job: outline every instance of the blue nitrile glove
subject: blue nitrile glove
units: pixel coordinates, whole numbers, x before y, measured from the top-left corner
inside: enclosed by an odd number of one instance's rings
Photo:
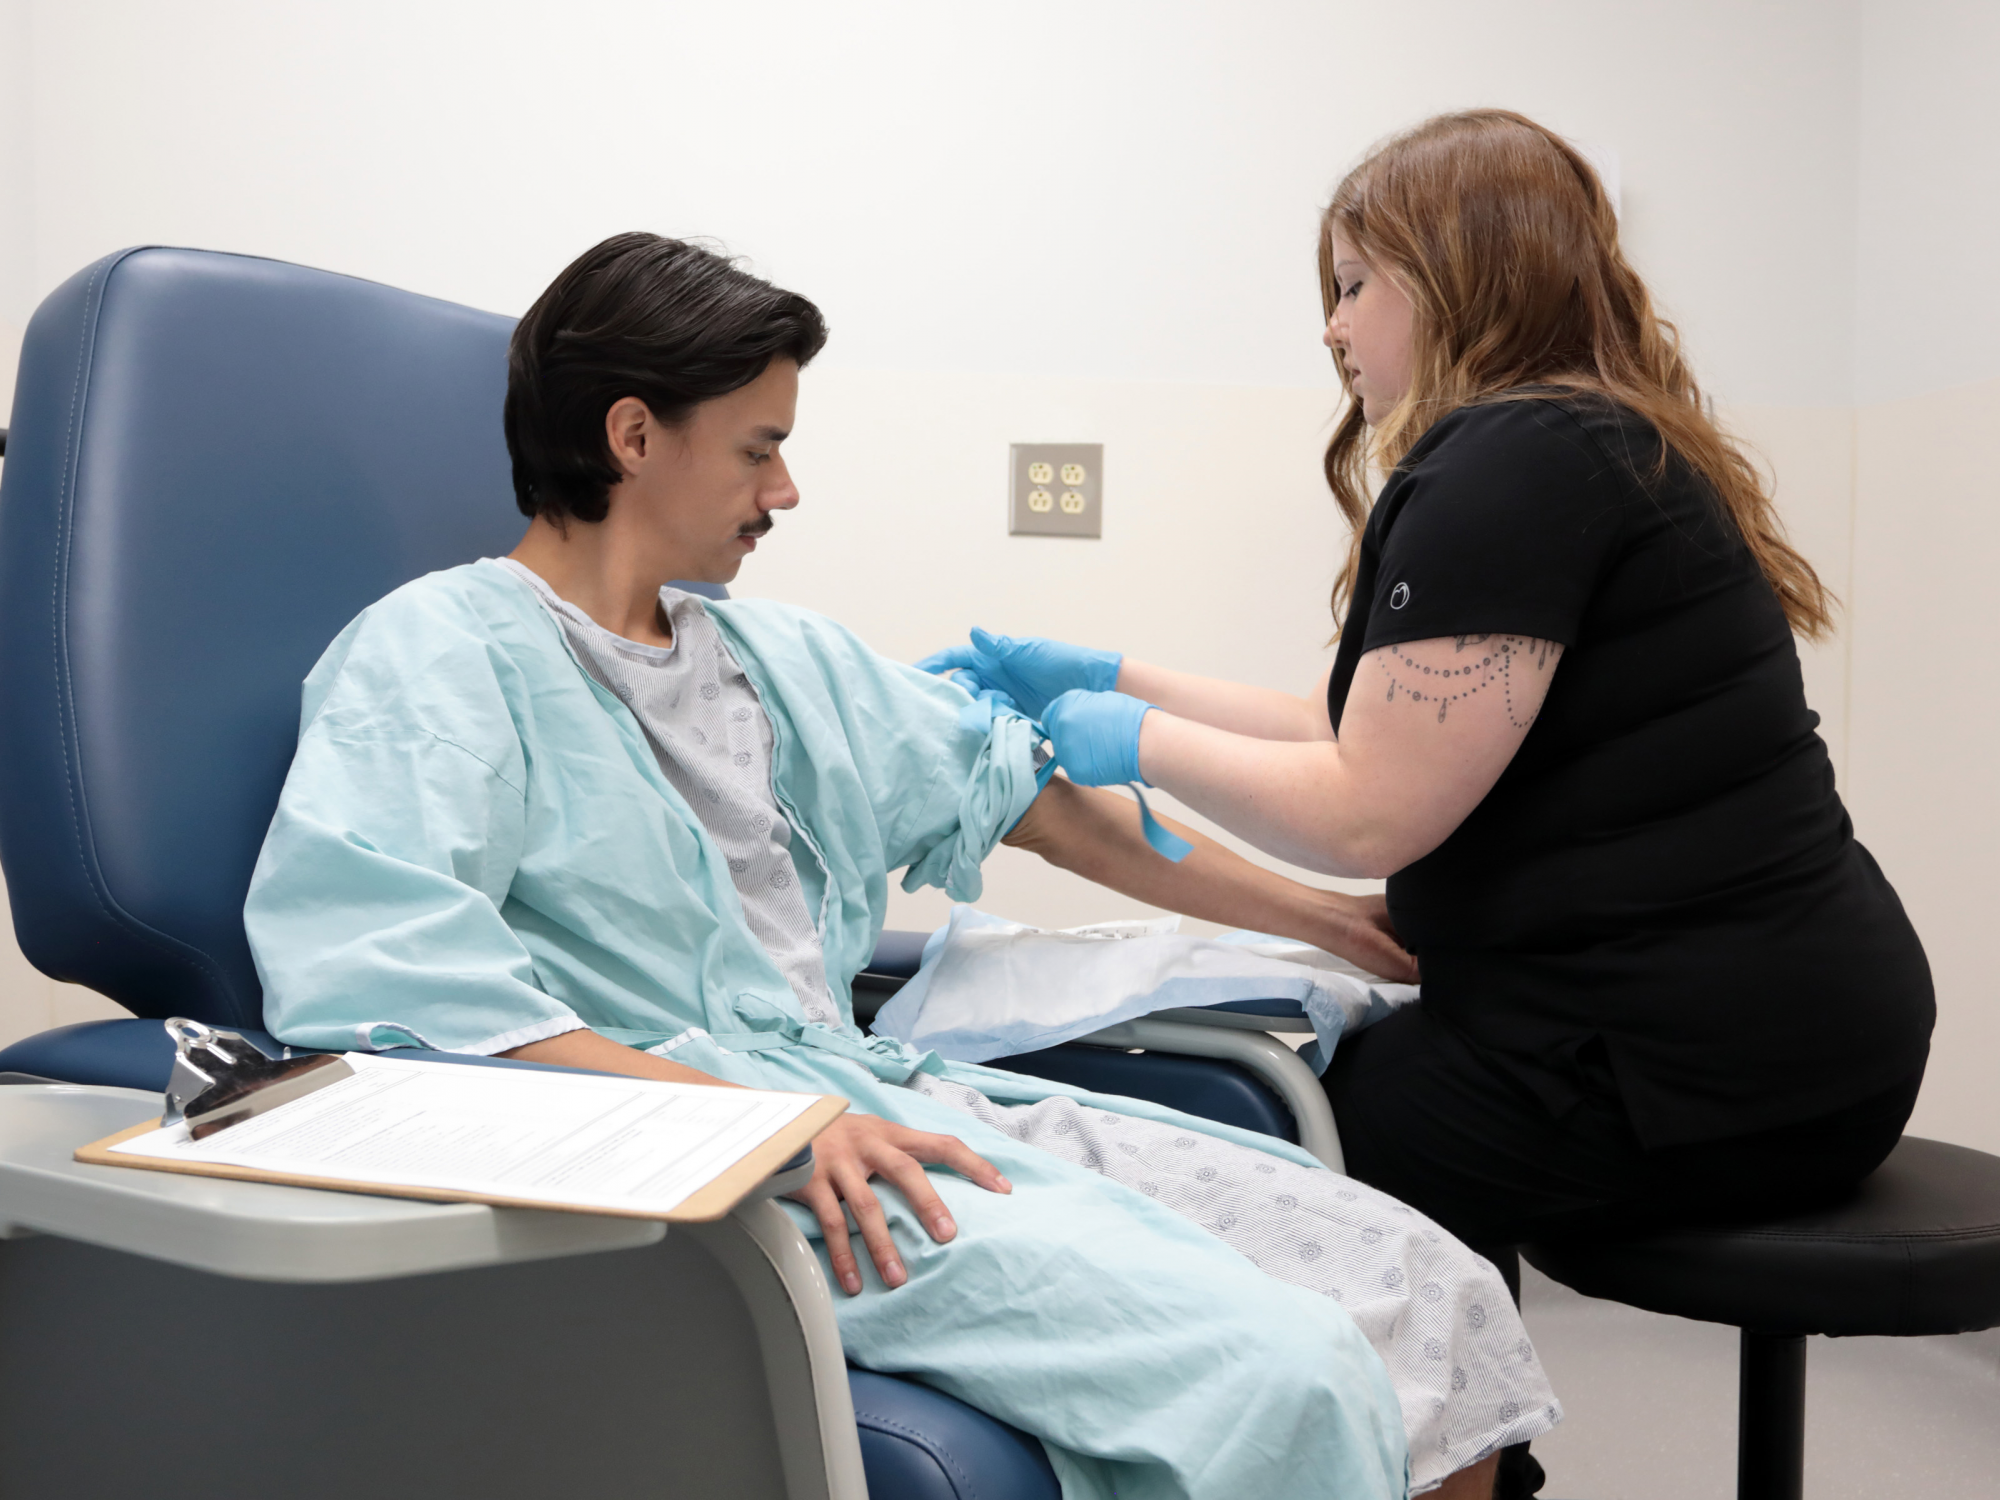
[[[1043,710],[1040,722],[1055,747],[1051,766],[1060,765],[1076,783],[1091,786],[1131,783],[1140,807],[1143,834],[1148,844],[1162,856],[1177,864],[1192,852],[1193,845],[1158,822],[1139,787],[1144,784],[1139,767],[1139,736],[1143,717],[1155,706],[1129,695],[1105,691],[1069,690],[1052,699]]]
[[[935,673],[964,673],[961,682],[976,694],[984,689],[998,689],[1030,717],[1040,718],[1048,702],[1065,691],[1079,689],[1106,693],[1115,687],[1123,654],[1106,652],[1039,637],[1017,639],[974,628],[971,645],[947,648],[917,663],[921,669]]]
[[[1054,747],[1055,758],[1072,780],[1088,787],[1143,782],[1139,766],[1139,734],[1144,715],[1155,706],[1137,698],[1115,692],[1069,690],[1047,703],[1040,720]]]

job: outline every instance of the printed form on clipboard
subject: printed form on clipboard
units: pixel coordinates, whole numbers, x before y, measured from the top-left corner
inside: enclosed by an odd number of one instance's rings
[[[475,1067],[354,1053],[339,1056],[342,1075],[272,1108],[240,1115],[222,1128],[150,1122],[76,1150],[77,1161],[375,1194],[683,1221],[718,1219],[805,1146],[846,1108],[847,1101],[830,1096],[682,1084],[618,1076]]]

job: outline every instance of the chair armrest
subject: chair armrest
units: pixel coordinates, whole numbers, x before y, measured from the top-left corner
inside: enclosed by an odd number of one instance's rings
[[[804,1187],[812,1178],[815,1162],[812,1146],[807,1145],[796,1155],[781,1166],[751,1193],[746,1202],[783,1196]]]
[[[54,1083],[132,1089],[156,1096],[164,1090],[175,1049],[159,1020],[134,1019],[80,1023],[30,1036],[0,1051],[0,1086]],[[410,1048],[398,1049],[399,1055],[439,1063],[575,1073],[591,1071],[525,1060]],[[813,1160],[810,1146],[782,1166],[756,1191],[755,1198],[780,1196],[802,1187],[812,1174]],[[249,1028],[234,1028],[252,1044],[274,1058],[285,1049],[269,1033]]]
[[[762,1356],[789,1494],[835,1500],[867,1500],[868,1493],[846,1364],[830,1292],[813,1249],[791,1218],[774,1202],[748,1201],[719,1221],[675,1226],[675,1232],[693,1239],[727,1273],[749,1310]]]
[[[1229,1061],[1247,1070],[1279,1096],[1294,1117],[1300,1145],[1334,1171],[1344,1171],[1344,1160],[1329,1104],[1316,1076],[1291,1048],[1271,1038],[1270,1033],[1303,1034],[1314,1030],[1299,1001],[1283,999],[1252,999],[1199,1008],[1177,1008],[1110,1027],[1077,1040],[1080,1044]],[[884,930],[868,967],[856,976],[852,993],[857,1023],[867,1026],[883,1005],[920,967],[926,934],[904,930]],[[1005,1068],[1008,1060],[999,1057],[993,1064]]]
[[[877,976],[864,972],[855,977],[852,989],[852,1007],[856,1023],[864,1029],[870,1026],[882,1008],[902,986],[905,981],[895,980],[885,983],[881,982]]]
[[[908,930],[885,929],[867,966],[854,977],[852,999],[855,1018],[859,1025],[867,1026],[883,1006],[919,969],[928,933]]]
[[[667,1226],[655,1221],[367,1195],[77,1163],[74,1148],[159,1116],[158,1092],[88,1085],[16,1084],[0,1090],[0,1221],[11,1234],[27,1229],[225,1276],[262,1281],[330,1284],[382,1280],[641,1247],[661,1242]]]
[[[1292,1048],[1262,1032],[1146,1016],[1109,1027],[1078,1040],[1092,1045],[1215,1059],[1240,1065],[1279,1095],[1294,1117],[1301,1146],[1335,1172],[1344,1172],[1344,1159],[1330,1105],[1316,1075]]]
[[[1311,1034],[1314,1028],[1301,1003],[1291,999],[1273,998],[1225,1002],[1205,1007],[1168,1009],[1153,1013],[1150,1019],[1168,1020],[1191,1025],[1216,1027],[1261,1033]]]
[[[924,946],[930,937],[929,933],[910,930],[885,929],[880,935],[873,955],[863,973],[871,977],[886,981],[905,981],[914,976],[921,965]]]
[[[792,1219],[773,1202],[748,1201],[717,1222],[667,1227],[654,1221],[402,1199],[82,1165],[71,1159],[75,1145],[148,1118],[159,1106],[151,1091],[72,1086],[0,1088],[0,1240],[42,1232],[41,1248],[7,1245],[9,1284],[38,1312],[57,1291],[56,1322],[11,1314],[4,1329],[10,1356],[34,1374],[54,1358],[77,1390],[116,1379],[134,1349],[170,1348],[178,1377],[153,1394],[180,1404],[178,1421],[199,1420],[200,1400],[240,1401],[247,1381],[278,1386],[275,1411],[296,1414],[302,1398],[362,1410],[404,1339],[430,1353],[459,1346],[493,1368],[495,1348],[521,1349],[527,1371],[484,1384],[490,1399],[537,1377],[541,1333],[531,1329],[510,1344],[489,1342],[481,1330],[547,1294],[572,1315],[621,1292],[655,1315],[669,1347],[678,1324],[671,1293],[683,1275],[709,1329],[736,1351],[719,1376],[730,1391],[760,1391],[788,1496],[796,1500],[867,1500],[868,1489],[838,1326],[817,1258]],[[657,1399],[669,1407],[718,1381],[714,1356],[639,1366],[630,1343],[609,1355],[610,1368],[661,1378]],[[509,1411],[458,1394],[456,1380],[439,1383],[439,1405],[418,1426],[457,1433],[506,1422]],[[90,1337],[107,1308],[142,1309],[147,1328],[122,1341]],[[213,1331],[185,1306],[249,1307],[224,1341],[191,1336]],[[560,1357],[602,1375],[606,1352],[570,1339]],[[558,1432],[566,1424],[560,1386],[543,1379],[541,1412]],[[262,1426],[252,1456],[296,1451],[301,1424],[291,1423],[292,1448],[281,1447]],[[41,1483],[38,1493],[126,1493],[129,1488]],[[29,1473],[56,1473],[65,1456],[44,1446]],[[154,1408],[136,1420],[155,1439],[171,1423]],[[314,1467],[337,1459],[332,1437],[303,1461]],[[745,1493],[696,1480],[689,1494]],[[578,1401],[568,1420],[588,1429],[589,1403]],[[752,1414],[757,1447],[769,1446],[761,1415]],[[361,1480],[358,1493],[383,1493],[380,1477]],[[199,1282],[176,1278],[175,1266],[204,1272]],[[10,1448],[9,1493],[21,1458]],[[589,1462],[587,1443],[576,1441],[576,1463]],[[65,1240],[99,1248],[80,1256]]]

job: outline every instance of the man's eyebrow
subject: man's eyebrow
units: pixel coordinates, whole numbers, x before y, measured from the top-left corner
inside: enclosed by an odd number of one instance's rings
[[[762,426],[754,430],[753,436],[757,441],[780,442],[789,437],[789,430],[768,426]]]

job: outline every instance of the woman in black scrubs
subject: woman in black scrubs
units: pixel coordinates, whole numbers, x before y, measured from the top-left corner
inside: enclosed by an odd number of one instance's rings
[[[1326,456],[1328,482],[1358,532],[1335,595],[1340,645],[1323,692],[1293,696],[1198,678],[1048,640],[980,636],[943,658],[1039,713],[1070,776],[1101,784],[1144,778],[1274,855],[1329,874],[1388,877],[1383,921],[1421,965],[1422,1001],[1343,1041],[1325,1077],[1349,1167],[1479,1246],[1777,1210],[1834,1191],[1873,1170],[1897,1140],[1920,1084],[1935,1009],[1927,960],[1896,896],[1852,831],[1804,693],[1794,635],[1825,635],[1833,602],[1784,534],[1752,467],[1710,421],[1674,338],[1618,248],[1616,218],[1592,169],[1560,138],[1516,114],[1486,111],[1437,118],[1381,148],[1342,183],[1322,221],[1321,270],[1330,344],[1350,400]],[[1369,464],[1389,475],[1371,506]]]

